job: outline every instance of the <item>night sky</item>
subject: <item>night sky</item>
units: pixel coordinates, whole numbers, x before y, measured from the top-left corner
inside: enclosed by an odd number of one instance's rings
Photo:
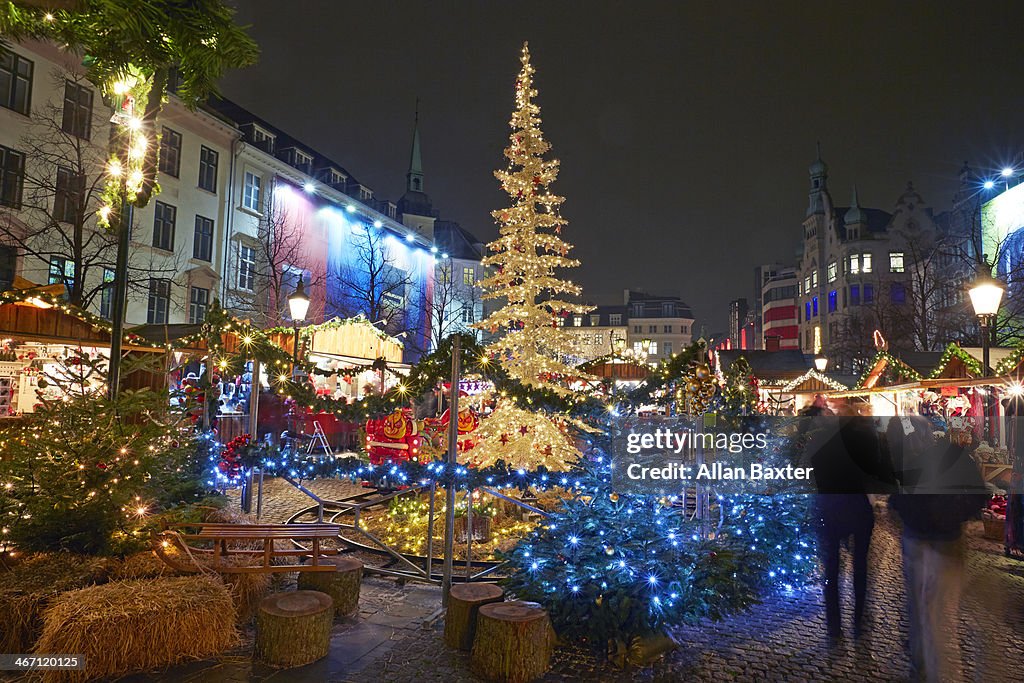
[[[260,65],[231,74],[222,85],[224,94],[337,161],[382,198],[398,199],[404,190],[415,101],[419,97],[426,190],[441,213],[488,241],[497,233],[489,213],[507,202],[491,172],[502,166],[520,45],[530,40],[544,131],[563,167],[553,190],[566,197],[563,213],[571,223],[563,233],[584,265],[573,274],[593,303],[620,303],[625,286],[681,294],[710,333],[725,328],[728,300],[753,294],[752,269],[758,263],[793,260],[807,203],[808,167],[820,139],[836,204],[846,205],[856,182],[862,205],[891,210],[909,179],[936,211],[948,208],[963,160],[986,170],[1017,162],[1024,168],[1024,74],[1021,30],[1024,14],[1020,3],[766,3],[442,2],[295,2],[238,0],[239,16],[263,49]]]

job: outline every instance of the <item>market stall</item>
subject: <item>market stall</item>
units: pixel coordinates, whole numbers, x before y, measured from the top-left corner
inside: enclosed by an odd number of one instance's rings
[[[109,359],[111,335],[109,322],[66,303],[60,297],[63,287],[39,287],[19,279],[17,289],[0,293],[0,418],[9,418],[32,412],[41,398],[55,399],[69,391],[103,392],[107,389],[103,375]],[[137,371],[124,377],[125,387],[130,388],[154,387],[160,385],[159,373]],[[126,354],[151,353],[163,351],[132,334],[126,334],[123,348]]]

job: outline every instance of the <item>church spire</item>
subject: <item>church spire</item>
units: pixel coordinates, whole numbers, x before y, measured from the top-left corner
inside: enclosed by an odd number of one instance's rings
[[[807,211],[807,215],[822,214],[826,213],[825,206],[825,198],[828,194],[827,186],[828,170],[827,164],[821,159],[821,148],[820,141],[817,145],[817,159],[808,167],[811,182],[811,186],[809,194],[809,205]]]
[[[418,124],[418,110],[419,100],[417,97],[414,124],[414,129],[410,159],[409,169],[407,173],[407,192],[423,192],[424,188],[424,177],[421,158],[420,139]]]

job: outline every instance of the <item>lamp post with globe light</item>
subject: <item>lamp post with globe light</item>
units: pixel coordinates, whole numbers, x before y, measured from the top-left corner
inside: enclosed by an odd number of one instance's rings
[[[310,303],[310,299],[304,289],[302,276],[300,275],[295,291],[287,297],[290,315],[293,323],[294,331],[293,366],[293,378],[297,370],[299,355],[299,328],[301,323],[305,321]]]
[[[1004,288],[988,274],[982,271],[978,276],[969,290],[969,294],[974,312],[979,318],[982,341],[982,369],[983,377],[988,377],[990,373],[990,327],[994,322],[997,313],[1004,293]],[[991,412],[991,387],[985,393],[985,406],[984,415],[986,420]],[[989,436],[989,430],[986,424],[983,432]]]

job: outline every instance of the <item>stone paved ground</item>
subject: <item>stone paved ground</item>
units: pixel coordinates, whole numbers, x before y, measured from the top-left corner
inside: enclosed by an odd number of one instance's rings
[[[558,648],[547,681],[898,681],[909,677],[898,531],[881,508],[872,545],[869,613],[870,632],[859,641],[844,639],[836,649],[828,649],[820,589],[773,596],[750,611],[721,622],[709,622],[675,631],[680,648],[646,669],[620,671],[571,646]],[[477,680],[469,671],[468,656],[445,649],[441,640],[442,623],[427,621],[441,602],[437,588],[370,576],[364,581],[359,616],[336,624],[330,657],[307,667],[277,672],[252,664],[245,647],[215,662],[203,662],[132,680],[139,681],[169,680],[238,683],[245,681],[339,681],[349,683],[382,683]],[[963,607],[958,632],[964,655],[963,681],[1019,681],[1024,660],[1024,562],[1005,558],[997,544],[981,539],[980,522],[969,526],[970,546]],[[268,482],[263,520],[278,521],[308,501],[300,493]],[[317,482],[318,492],[337,496],[350,495],[357,491],[345,482]],[[849,584],[843,586],[844,608],[852,603]],[[847,609],[846,624],[853,618]]]

